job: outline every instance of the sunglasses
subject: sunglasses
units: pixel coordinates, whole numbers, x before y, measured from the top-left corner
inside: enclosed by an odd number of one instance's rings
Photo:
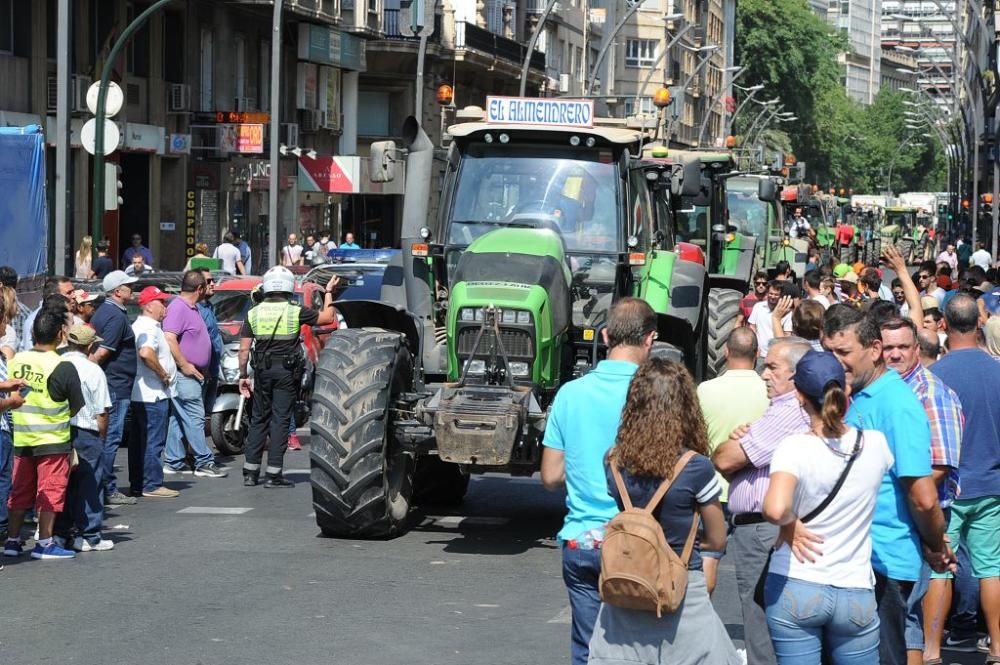
[[[754,284],[756,286],[761,285],[765,285],[769,282],[763,280],[761,281],[755,281]]]
[[[918,277],[923,280],[924,279],[929,279],[930,277],[930,275],[926,274],[920,274]]]

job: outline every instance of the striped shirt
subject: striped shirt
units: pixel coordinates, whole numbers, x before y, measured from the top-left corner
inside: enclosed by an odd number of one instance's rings
[[[919,364],[901,376],[920,401],[928,417],[931,433],[931,465],[936,466],[948,466],[950,470],[944,481],[938,489],[940,503],[942,508],[950,506],[960,493],[959,463],[961,442],[964,424],[964,416],[961,404],[957,394],[935,375],[925,369]]]
[[[728,504],[731,514],[761,512],[764,497],[769,486],[770,464],[773,453],[786,437],[809,432],[811,425],[810,419],[798,402],[796,393],[792,391],[774,398],[763,416],[751,424],[748,432],[739,443],[748,459],[748,465],[736,473],[731,480]]]
[[[10,411],[5,411],[0,414],[0,431],[11,432],[11,418]],[[0,354],[0,382],[8,380],[7,362],[6,358],[3,354]],[[0,392],[0,399],[5,399],[9,396],[7,392]]]

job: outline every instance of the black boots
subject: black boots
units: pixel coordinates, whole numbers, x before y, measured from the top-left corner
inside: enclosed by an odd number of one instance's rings
[[[243,473],[244,481],[244,487],[250,487],[257,486],[259,483],[259,471],[251,471],[244,469]]]
[[[286,479],[280,474],[277,475],[267,474],[265,484],[265,488],[289,488],[294,486],[294,483]]]

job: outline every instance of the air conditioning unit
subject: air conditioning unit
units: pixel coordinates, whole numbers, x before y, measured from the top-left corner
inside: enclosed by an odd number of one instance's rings
[[[702,81],[701,76],[696,76],[692,78],[691,83],[689,87],[691,96],[696,98],[701,96],[702,90]]]
[[[281,133],[281,143],[289,147],[297,147],[299,144],[299,125],[295,123],[285,123],[280,125]]]
[[[570,93],[570,74],[560,74],[559,83],[559,89],[560,93]]]
[[[188,84],[170,84],[168,99],[168,111],[175,113],[189,111],[191,106],[191,89]]]
[[[248,112],[252,110],[256,107],[256,100],[248,97],[237,97],[235,100],[235,110],[238,112]]]
[[[78,112],[82,113],[88,111],[86,100],[87,91],[92,83],[91,78],[84,76],[74,76],[71,77],[69,94],[70,98],[70,111],[74,113]],[[46,90],[47,96],[47,110],[53,111],[57,110],[58,104],[58,81],[57,77],[53,75],[48,77]]]
[[[300,130],[304,133],[312,133],[326,127],[326,112],[321,110],[311,109],[300,111]]]

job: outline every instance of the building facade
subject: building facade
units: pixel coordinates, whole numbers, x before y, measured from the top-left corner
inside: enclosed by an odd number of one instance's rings
[[[828,5],[825,17],[828,23],[845,36],[851,49],[841,54],[839,60],[842,67],[842,83],[848,95],[853,99],[863,104],[871,104],[879,93],[881,77],[881,58],[882,52],[880,36],[882,17],[882,0],[831,0]]]
[[[944,108],[951,108],[957,91],[953,89],[953,63],[955,59],[956,35],[952,21],[958,14],[958,8],[953,0],[883,0],[881,36],[883,48],[905,53],[915,59],[915,68],[926,81],[919,84],[923,89],[940,100]]]

